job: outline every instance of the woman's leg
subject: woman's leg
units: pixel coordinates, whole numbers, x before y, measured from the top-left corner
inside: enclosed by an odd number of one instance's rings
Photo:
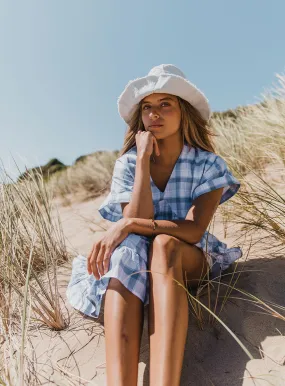
[[[119,280],[112,278],[109,283],[105,297],[104,312],[105,339],[106,349],[107,384],[107,386],[137,386],[138,366],[140,345],[143,323],[143,302],[136,296],[129,291]]]
[[[207,271],[207,264],[203,252],[198,248],[173,237],[163,234],[155,237],[150,248],[149,261],[150,277],[149,329],[150,339],[150,386],[178,386],[180,383],[180,379],[187,333],[188,321],[188,306],[187,295],[184,289],[171,279],[174,278],[184,285],[184,275],[186,270],[188,279],[193,283],[198,283],[199,279],[205,275]],[[154,272],[159,272],[165,275],[163,275]]]

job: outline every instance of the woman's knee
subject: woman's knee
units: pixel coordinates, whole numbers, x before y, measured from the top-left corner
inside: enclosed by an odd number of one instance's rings
[[[178,248],[182,241],[177,238],[176,237],[165,234],[160,234],[156,236],[155,237],[153,241],[153,247],[156,248],[161,248],[169,250],[170,249]]]
[[[115,278],[111,278],[109,281],[108,288],[107,286],[107,291],[110,290],[116,291],[117,292],[123,295],[127,293],[128,290],[127,289],[122,283],[119,279]]]
[[[116,278],[111,278],[107,290],[104,311],[104,316],[105,324],[111,323],[113,330],[120,334],[121,338],[127,343],[129,343],[129,337],[134,334],[134,332],[141,328],[141,324],[143,323],[143,302],[129,290]]]
[[[109,292],[114,292],[116,299],[118,299],[117,294],[119,294],[119,298],[124,300],[123,301],[124,307],[125,307],[127,302],[127,307],[131,307],[136,308],[134,307],[140,308],[143,303],[138,297],[122,284],[122,283],[119,279],[115,278],[111,278],[108,285],[106,292],[106,297]]]
[[[158,268],[167,269],[175,267],[182,269],[181,248],[181,241],[175,237],[164,234],[160,234],[155,237],[153,241],[150,249],[149,260],[149,268],[152,269]]]

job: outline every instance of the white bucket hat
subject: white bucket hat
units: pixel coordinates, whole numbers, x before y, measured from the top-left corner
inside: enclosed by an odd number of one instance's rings
[[[145,96],[155,93],[165,93],[178,96],[187,101],[198,110],[203,118],[207,120],[210,118],[211,112],[208,101],[204,94],[193,84],[188,80],[186,78],[182,71],[172,64],[162,64],[152,68],[147,76],[129,81],[124,90],[118,99],[118,110],[120,115],[128,124],[137,105]]]

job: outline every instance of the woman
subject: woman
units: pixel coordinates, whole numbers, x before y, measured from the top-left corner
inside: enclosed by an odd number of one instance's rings
[[[81,256],[74,258],[72,276],[66,293],[72,306],[87,315],[98,318],[102,299],[105,294],[104,318],[106,345],[107,385],[137,385],[138,364],[144,305],[149,304],[150,364],[150,385],[179,385],[188,323],[188,306],[186,292],[176,281],[188,286],[196,286],[209,272],[214,275],[225,269],[243,254],[239,248],[228,248],[206,230],[219,204],[229,199],[238,191],[240,184],[228,169],[224,160],[215,154],[208,125],[210,110],[206,96],[184,77],[186,76],[174,65],[160,65],[152,69],[147,76],[129,82],[118,100],[119,113],[128,125],[123,148],[115,164],[110,193],[98,210],[105,219],[115,222],[94,246],[88,258]]]

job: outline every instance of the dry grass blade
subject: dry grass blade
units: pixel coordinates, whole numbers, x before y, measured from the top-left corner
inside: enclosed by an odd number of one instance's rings
[[[233,290],[238,292],[246,296],[246,298],[236,297],[232,296],[229,298],[235,298],[241,300],[250,302],[255,305],[264,310],[273,317],[276,317],[284,321],[285,321],[285,315],[283,315],[277,311],[271,306],[264,301],[260,299],[256,296],[255,295],[250,293],[235,286],[232,286],[226,283],[223,283],[219,282],[220,284],[224,286],[229,287]],[[280,309],[284,311],[284,307],[279,305],[274,305],[275,307]],[[212,282],[218,284],[218,282],[217,281],[213,280],[212,281]]]
[[[268,237],[265,242],[272,241],[276,246],[276,241],[285,246],[285,200],[276,190],[273,186],[267,183],[262,176],[256,174],[257,184],[252,183],[248,181],[244,181],[244,188],[237,196],[234,202],[237,210],[236,215],[239,220],[239,224],[243,225],[243,233],[253,233],[259,230],[266,234]],[[243,211],[239,211],[241,207]]]
[[[172,279],[173,281],[177,283],[180,287],[182,287],[187,294],[187,296],[191,298],[192,301],[197,303],[219,322],[228,332],[234,339],[250,359],[253,359],[253,357],[248,350],[240,340],[226,324],[209,308],[202,303],[197,297],[193,296],[185,286],[177,280],[173,278]],[[154,274],[158,274],[164,276],[168,275],[166,274],[165,274],[151,270],[141,270],[128,275],[128,276],[125,280],[130,276],[137,274],[139,272],[146,272]]]

